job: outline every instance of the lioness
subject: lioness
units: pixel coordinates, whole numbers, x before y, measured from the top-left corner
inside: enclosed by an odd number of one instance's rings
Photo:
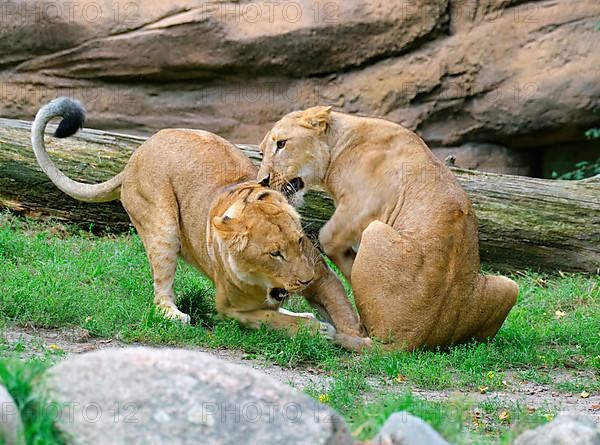
[[[360,325],[341,284],[335,275],[325,264],[312,244],[303,234],[297,213],[282,194],[256,184],[256,169],[238,149],[224,139],[204,131],[173,129],[159,131],[136,150],[122,172],[108,181],[94,185],[75,182],[58,170],[47,154],[44,142],[44,130],[50,119],[60,116],[64,117],[54,135],[67,138],[83,126],[85,112],[80,103],[60,97],[39,110],[32,127],[32,145],[40,166],[58,188],[76,199],[91,202],[102,202],[120,199],[144,244],[153,274],[155,303],[166,317],[188,323],[191,318],[176,307],[173,286],[177,256],[181,256],[213,280],[216,288],[216,306],[219,313],[238,320],[246,326],[257,327],[263,323],[295,333],[303,324],[314,332],[321,332],[349,349],[358,349],[369,346],[370,340],[360,338]],[[317,321],[313,314],[297,314],[280,309],[280,305],[288,292],[301,292],[340,332],[328,323]]]
[[[517,298],[518,285],[506,277],[480,275],[477,223],[471,202],[450,171],[432,153],[414,132],[386,120],[355,116],[331,111],[331,107],[314,107],[307,110],[289,113],[274,125],[260,145],[263,158],[258,178],[264,184],[291,193],[316,185],[324,187],[334,198],[337,209],[319,233],[320,245],[351,282],[360,316],[370,336],[386,343],[388,348],[440,347],[473,339],[482,340],[495,335]]]

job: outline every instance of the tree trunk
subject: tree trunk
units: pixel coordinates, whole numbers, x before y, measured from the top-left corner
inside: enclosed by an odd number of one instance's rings
[[[478,218],[481,256],[484,263],[496,269],[532,268],[542,270],[585,271],[597,273],[600,264],[600,181],[556,181],[487,173],[451,168],[473,201]],[[120,203],[89,204],[76,201],[58,190],[38,167],[31,148],[29,122],[0,119],[0,206],[28,216],[50,216],[56,219],[119,231],[129,228],[129,221]],[[59,167],[69,176],[79,181],[96,182],[106,180],[120,171],[133,151],[146,138],[87,129],[72,138],[59,140],[49,137],[47,147]],[[314,237],[323,223],[328,219],[334,208],[332,200],[322,192],[313,191],[306,194],[306,204],[301,211],[306,231]],[[255,162],[259,161],[257,147],[249,145],[239,145],[241,149]]]

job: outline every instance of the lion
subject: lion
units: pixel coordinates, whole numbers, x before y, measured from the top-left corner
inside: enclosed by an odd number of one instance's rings
[[[437,159],[417,134],[395,123],[382,119],[356,116],[334,111],[329,107],[318,106],[301,111],[291,112],[279,120],[265,136],[259,147],[263,157],[258,178],[261,183],[290,194],[299,194],[311,187],[323,187],[335,200],[335,212],[318,233],[321,247],[351,283],[360,317],[369,335],[383,343],[386,349],[436,348],[473,340],[483,340],[494,337],[517,299],[518,285],[505,276],[481,275],[476,216],[470,200],[450,170]]]
[[[189,323],[191,318],[177,308],[173,286],[177,258],[181,256],[213,281],[216,289],[216,308],[219,314],[238,320],[241,324],[254,328],[264,324],[296,334],[301,327],[320,333],[351,350],[359,350],[370,345],[370,339],[361,337],[360,324],[341,283],[324,262],[316,249],[303,233],[298,215],[283,194],[256,183],[257,170],[235,146],[218,136],[205,131],[182,129],[164,129],[152,136],[134,152],[123,171],[108,181],[98,184],[87,184],[74,181],[64,175],[49,158],[44,142],[45,127],[53,117],[63,117],[54,135],[58,137],[69,137],[83,127],[85,112],[81,104],[67,98],[59,98],[39,109],[32,128],[32,144],[39,165],[57,187],[75,199],[90,202],[103,202],[120,199],[143,243],[152,269],[155,304],[167,318]],[[288,293],[302,293],[327,321],[319,321],[312,313],[294,313],[284,310],[281,305]]]

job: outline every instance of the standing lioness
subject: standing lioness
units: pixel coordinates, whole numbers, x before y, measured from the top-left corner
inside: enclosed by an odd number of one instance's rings
[[[315,185],[323,186],[335,200],[336,210],[320,232],[320,242],[323,249],[351,282],[361,318],[371,336],[390,343],[393,348],[437,347],[474,339],[482,340],[495,335],[518,297],[517,284],[504,276],[481,276],[476,217],[470,201],[452,173],[434,156],[423,141],[413,132],[386,120],[361,117],[331,111],[331,107],[314,107],[303,111],[289,113],[278,121],[260,144],[263,159],[258,178],[262,183],[290,193]]]
[[[341,284],[323,262],[315,248],[303,235],[298,216],[283,195],[256,183],[256,170],[245,156],[229,142],[209,132],[177,129],[162,130],[150,138],[137,149],[122,172],[108,181],[94,185],[75,182],[60,172],[50,160],[44,145],[44,130],[49,120],[58,116],[64,117],[54,135],[61,137],[71,136],[83,125],[85,114],[80,104],[67,98],[60,98],[43,107],[37,114],[32,130],[32,141],[35,154],[41,167],[58,188],[76,199],[92,202],[110,201],[120,198],[143,242],[151,265],[154,283],[155,303],[167,317],[189,323],[189,316],[178,309],[175,303],[173,284],[178,254],[214,281],[216,289],[216,305],[218,312],[251,327],[257,327],[263,323],[295,333],[303,324],[314,332],[319,331],[337,340],[345,347],[356,349],[369,345],[368,339],[361,339],[359,323]],[[279,308],[287,292],[302,292],[311,304],[339,329],[339,335],[330,324],[317,321],[312,314],[295,314]]]

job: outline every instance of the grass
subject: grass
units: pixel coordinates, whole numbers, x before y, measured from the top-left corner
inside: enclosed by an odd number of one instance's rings
[[[48,356],[24,360],[4,357],[0,362],[0,381],[13,397],[24,426],[24,436],[28,445],[59,445],[63,442],[52,421],[51,417],[43,414],[48,403],[41,395],[34,392],[35,384],[46,369],[48,369],[56,360]]]
[[[291,339],[281,333],[264,329],[250,330],[215,315],[212,283],[189,266],[180,263],[175,285],[180,307],[191,315],[194,324],[187,327],[165,320],[153,309],[151,274],[141,242],[135,234],[96,236],[77,228],[34,222],[0,213],[0,323],[48,328],[80,327],[87,330],[93,337],[117,339],[121,341],[243,350],[249,358],[258,358],[287,367],[316,368],[332,377],[327,387],[307,388],[308,392],[340,411],[361,438],[372,436],[389,412],[401,409],[419,413],[427,409],[447,410],[449,406],[461,406],[459,421],[422,416],[455,443],[503,443],[522,425],[539,424],[552,414],[551,410],[530,412],[516,403],[506,407],[499,401],[479,410],[477,418],[472,402],[428,402],[406,393],[413,389],[445,391],[477,391],[483,387],[487,393],[513,388],[526,381],[549,385],[556,391],[600,392],[600,329],[600,279],[596,276],[577,274],[544,275],[528,271],[513,274],[521,289],[519,300],[495,339],[487,344],[470,344],[453,347],[447,351],[428,351],[385,353],[377,349],[360,357],[346,353],[322,339],[304,333]],[[19,344],[0,346],[0,356],[13,357]],[[298,299],[287,304],[291,310],[308,310],[306,303]]]

